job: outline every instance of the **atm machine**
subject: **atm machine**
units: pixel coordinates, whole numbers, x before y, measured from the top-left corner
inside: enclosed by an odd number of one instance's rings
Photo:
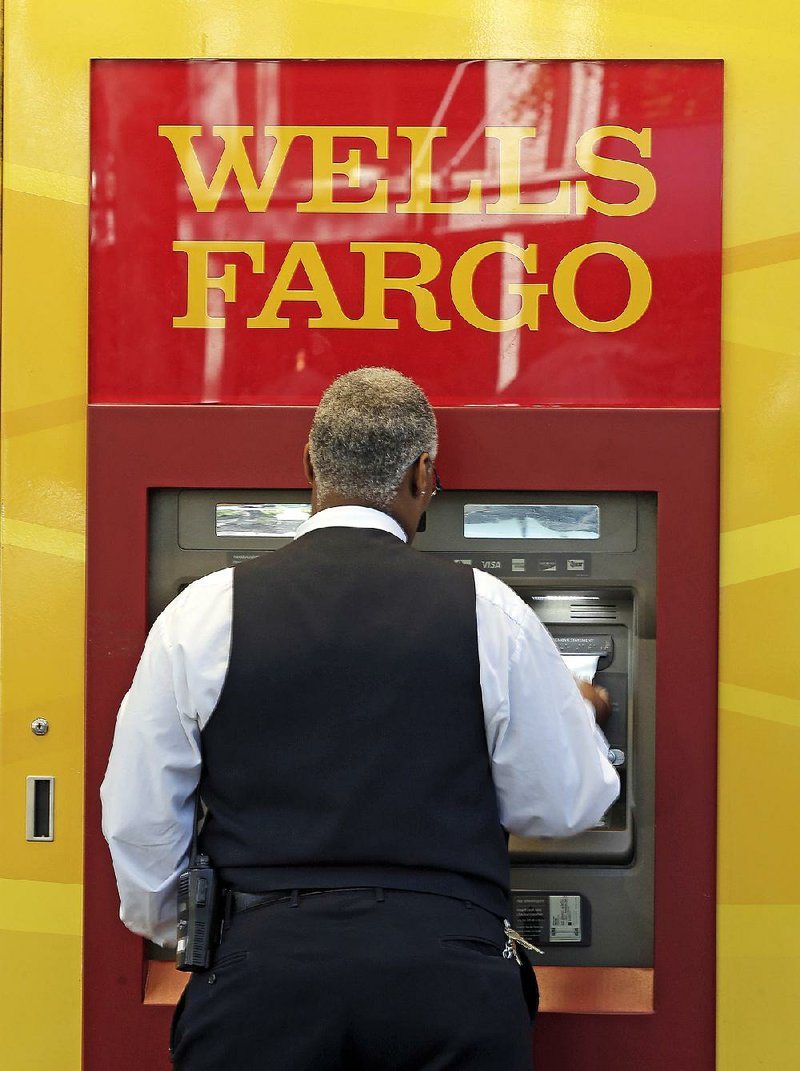
[[[622,781],[622,796],[596,828],[568,840],[510,841],[515,923],[545,954],[535,957],[544,1011],[535,1039],[538,1061],[567,1071],[633,1069],[704,1071],[713,1064],[714,983],[715,771],[718,413],[694,412],[469,408],[437,409],[442,442],[441,468],[447,489],[432,504],[414,547],[497,574],[535,610],[568,660],[609,690],[614,708],[606,732]],[[108,1051],[120,1052],[124,1071],[168,1067],[163,1042],[184,977],[119,924],[117,893],[101,828],[97,788],[103,776],[120,699],[131,680],[149,624],[180,590],[199,576],[285,545],[310,509],[300,461],[312,411],[302,407],[93,405],[90,409],[87,643],[87,774],[84,1051],[86,1071],[105,1071]]]
[[[610,758],[621,776],[621,794],[596,827],[569,839],[510,839],[515,926],[542,951],[541,965],[564,967],[653,967],[656,561],[656,495],[632,492],[571,492],[458,491],[442,493],[432,504],[414,544],[421,551],[494,573],[512,587],[546,625],[570,669],[609,690],[612,712],[606,728]],[[148,615],[150,623],[185,586],[202,575],[284,546],[310,512],[308,490],[228,489],[152,489],[149,496]]]

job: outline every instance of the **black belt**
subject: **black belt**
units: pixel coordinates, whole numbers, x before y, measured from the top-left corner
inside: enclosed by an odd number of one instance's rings
[[[261,894],[236,891],[229,888],[224,891],[224,917],[227,922],[233,915],[260,907],[283,902],[293,902],[298,903],[301,897],[321,895],[331,893],[373,891],[382,898],[382,891],[372,886],[358,886],[354,887],[333,887],[306,889],[282,890]]]

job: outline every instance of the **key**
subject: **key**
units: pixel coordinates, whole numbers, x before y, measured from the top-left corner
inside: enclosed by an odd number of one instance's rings
[[[507,949],[510,947],[511,952],[520,964],[520,960],[515,947],[518,944],[527,950],[536,952],[540,955],[545,955],[542,950],[530,942],[510,926],[509,920],[504,920],[504,932],[507,938]],[[510,955],[505,958],[511,958]]]

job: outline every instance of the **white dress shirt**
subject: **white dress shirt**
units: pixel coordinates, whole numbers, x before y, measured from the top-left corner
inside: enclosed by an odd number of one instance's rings
[[[233,569],[214,572],[188,586],[162,613],[152,627],[131,686],[120,707],[109,764],[101,790],[104,834],[110,847],[121,900],[120,918],[131,930],[164,945],[175,945],[177,877],[187,864],[194,817],[194,797],[201,769],[200,734],[216,707],[227,672],[231,642]],[[528,837],[564,837],[595,825],[619,793],[619,778],[607,759],[608,743],[596,725],[592,705],[583,699],[546,629],[522,599],[496,577],[475,569],[476,607],[481,686],[487,741],[501,824],[511,833]],[[401,526],[384,512],[347,505],[320,511],[298,528],[297,537],[324,526],[377,528],[406,540]]]

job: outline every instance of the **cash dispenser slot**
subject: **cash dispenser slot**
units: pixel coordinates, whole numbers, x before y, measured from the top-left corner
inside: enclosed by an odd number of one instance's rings
[[[612,635],[597,635],[555,636],[554,641],[565,662],[575,677],[594,682],[598,673],[607,669],[613,660],[614,650],[614,643]],[[625,764],[626,751],[619,747],[608,746],[608,759],[615,767],[620,768]]]
[[[619,797],[595,828],[569,838],[510,838],[509,849],[513,863],[569,863],[626,865],[631,862],[635,849],[633,802],[625,760],[631,744],[631,720],[629,679],[631,636],[634,614],[634,599],[631,590],[582,589],[578,591],[527,591],[528,601],[552,636],[559,651],[574,675],[606,688],[611,701],[611,713],[604,731],[609,744],[610,759],[618,768],[622,785]],[[516,589],[524,597],[524,589]]]

